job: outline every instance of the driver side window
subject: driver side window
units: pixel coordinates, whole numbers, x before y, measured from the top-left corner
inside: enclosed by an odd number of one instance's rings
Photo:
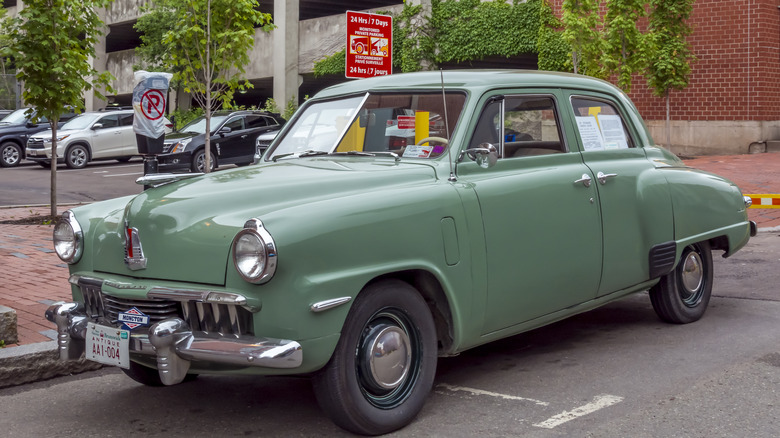
[[[469,148],[476,148],[485,143],[489,143],[499,149],[499,158],[510,158],[552,154],[566,152],[565,146],[561,139],[561,135],[554,100],[551,96],[507,96],[493,100],[486,105],[475,129]]]

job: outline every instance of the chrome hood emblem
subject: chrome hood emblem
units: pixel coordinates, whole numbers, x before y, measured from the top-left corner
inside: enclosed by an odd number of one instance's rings
[[[145,269],[147,264],[147,260],[144,256],[137,228],[131,228],[127,222],[125,222],[125,256],[124,260],[129,269],[136,270]]]

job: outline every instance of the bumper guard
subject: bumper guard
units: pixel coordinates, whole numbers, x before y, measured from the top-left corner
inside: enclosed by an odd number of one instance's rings
[[[156,356],[157,366],[162,381],[166,386],[182,382],[189,369],[191,361],[202,361],[241,366],[248,366],[287,369],[299,367],[302,362],[302,346],[297,342],[293,341],[259,337],[245,337],[229,338],[217,336],[210,336],[204,332],[193,332],[182,318],[172,317],[153,324],[149,329],[148,339],[141,339],[140,343],[130,343],[130,351],[145,355],[148,348],[141,348],[145,344],[151,344],[152,348],[150,353]],[[86,332],[88,320],[83,304],[75,303],[57,303],[49,307],[45,313],[46,319],[57,325],[58,337],[57,341],[60,360],[76,360],[84,355]]]

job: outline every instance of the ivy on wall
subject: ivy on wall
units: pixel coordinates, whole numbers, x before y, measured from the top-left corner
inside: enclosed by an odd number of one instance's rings
[[[393,17],[393,65],[404,72],[435,69],[441,64],[477,62],[488,57],[510,57],[525,54],[539,54],[539,69],[571,71],[570,55],[571,49],[556,30],[561,26],[547,0],[494,0],[490,1],[470,0],[431,0],[429,11],[422,5],[412,5],[405,1],[401,12]],[[345,49],[315,63],[314,72],[316,76],[335,74],[343,75],[345,67]]]

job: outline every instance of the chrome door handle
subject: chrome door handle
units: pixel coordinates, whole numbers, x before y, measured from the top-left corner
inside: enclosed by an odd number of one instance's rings
[[[606,184],[608,178],[618,177],[617,176],[617,174],[605,174],[602,172],[598,172],[597,177],[598,181],[602,184]]]
[[[590,187],[592,179],[589,175],[584,173],[581,178],[575,181],[574,180],[574,184],[578,184],[581,183],[586,187]]]

